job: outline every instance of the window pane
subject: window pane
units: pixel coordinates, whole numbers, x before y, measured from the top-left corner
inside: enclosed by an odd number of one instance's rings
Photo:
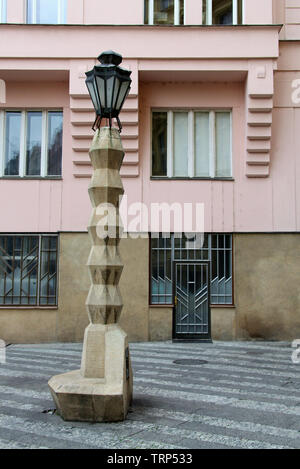
[[[26,139],[27,143],[26,162],[26,175],[41,175],[41,158],[42,136],[42,112],[27,112],[27,128]]]
[[[57,237],[51,237],[43,236],[42,240],[40,266],[40,305],[56,305],[57,274]]]
[[[0,22],[5,23],[6,23],[7,19],[7,0],[0,0]]]
[[[195,114],[195,176],[200,177],[209,177],[210,173],[209,157],[210,153],[209,144],[210,139],[209,136],[209,112],[199,112]]]
[[[39,238],[36,236],[2,236],[0,239],[0,305],[35,305],[37,301],[37,283],[38,261],[38,243]]]
[[[215,25],[225,25],[232,24],[233,20],[232,7],[233,9],[232,0],[212,0],[212,24]]]
[[[149,0],[145,0],[144,3],[144,24],[149,24]]]
[[[27,0],[27,23],[33,23],[33,17],[34,19],[33,10],[33,0]]]
[[[154,24],[174,24],[174,0],[154,0]]]
[[[211,255],[211,304],[232,304],[232,264],[231,260],[232,256],[232,235],[215,234],[211,236],[211,244],[213,249]]]
[[[67,23],[67,0],[61,0],[61,8],[59,20],[60,23],[65,24]]]
[[[178,112],[174,114],[174,150],[174,177],[183,177],[188,176],[188,112]]]
[[[231,125],[230,121],[231,121],[229,112],[217,112],[216,115],[216,177],[231,177]]]
[[[172,257],[170,245],[170,239],[164,238],[161,233],[159,239],[151,239],[151,304],[172,304],[172,263],[171,261]]]
[[[202,24],[205,25],[209,24],[209,19],[207,17],[207,11],[208,13],[207,5],[207,1],[209,0],[203,0],[202,5]]]
[[[66,1],[52,0],[36,0],[35,2],[32,0],[27,0],[27,23],[47,24],[51,24],[66,23]],[[36,8],[34,7],[36,3]]]
[[[40,24],[54,24],[58,22],[58,0],[36,0],[36,22]]]
[[[237,14],[238,20],[238,24],[243,24],[243,0],[238,0],[238,16]]]
[[[152,176],[167,176],[167,112],[153,112],[152,117]]]
[[[21,112],[6,112],[6,122],[5,145],[5,164],[4,175],[19,175],[20,142],[21,120]]]
[[[184,0],[180,0],[180,24],[183,25],[184,23]]]
[[[49,112],[48,115],[48,165],[47,172],[49,176],[57,176],[61,175],[62,148],[62,138],[63,120],[63,116],[62,112]]]

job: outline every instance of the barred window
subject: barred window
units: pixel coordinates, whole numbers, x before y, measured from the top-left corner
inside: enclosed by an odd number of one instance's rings
[[[58,250],[58,235],[0,235],[0,306],[53,306],[57,305],[57,272]]]
[[[173,304],[173,298],[172,290],[173,284],[173,261],[193,261],[197,262],[206,261],[210,261],[211,267],[210,271],[211,287],[211,304],[220,305],[230,305],[233,303],[232,286],[232,235],[228,234],[205,234],[203,240],[202,248],[197,247],[191,247],[191,240],[188,240],[184,235],[165,237],[161,233],[158,237],[151,237],[151,304]]]

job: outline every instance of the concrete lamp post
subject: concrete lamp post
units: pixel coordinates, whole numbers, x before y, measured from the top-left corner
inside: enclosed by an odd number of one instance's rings
[[[93,174],[89,188],[90,199],[93,207],[88,229],[92,242],[91,252],[87,263],[92,284],[86,302],[90,323],[85,331],[81,366],[80,370],[52,377],[48,383],[58,411],[62,418],[71,421],[109,422],[125,420],[132,397],[132,373],[127,336],[117,323],[123,307],[118,285],[123,267],[118,248],[122,229],[122,225],[119,215],[119,207],[120,199],[124,192],[120,172],[124,154],[120,137],[121,127],[119,114],[130,89],[130,72],[119,67],[123,57],[112,51],[101,53],[99,58],[101,65],[86,73],[87,77],[86,82],[96,113],[96,118],[93,128],[96,132],[89,152],[93,168]],[[109,127],[99,127],[104,117],[109,121]],[[119,130],[111,127],[113,117],[118,121]],[[113,207],[114,217],[107,216]]]

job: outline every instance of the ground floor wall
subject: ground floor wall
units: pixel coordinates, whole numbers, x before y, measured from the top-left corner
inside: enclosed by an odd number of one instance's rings
[[[244,339],[291,340],[300,338],[300,233],[296,234],[244,234],[235,236],[234,274],[237,338]]]
[[[234,280],[234,307],[226,306],[212,307],[211,312],[212,336],[213,340],[244,340],[248,339],[293,340],[300,337],[300,234],[235,234],[233,238]],[[61,233],[59,245],[59,291],[57,308],[46,308],[0,309],[0,338],[9,343],[68,342],[82,342],[84,330],[88,323],[85,302],[90,283],[86,263],[90,248],[90,241],[87,233]],[[170,340],[172,336],[172,307],[157,307],[149,306],[149,240],[144,238],[136,239],[127,238],[121,241],[120,247],[124,268],[120,283],[124,306],[120,322],[123,329],[128,333],[130,341],[151,341]]]

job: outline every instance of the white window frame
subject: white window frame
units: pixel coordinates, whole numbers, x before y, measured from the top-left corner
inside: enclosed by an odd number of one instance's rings
[[[174,25],[180,25],[180,0],[174,0]],[[148,24],[150,25],[154,25],[154,0],[149,0],[148,3]],[[187,0],[184,0],[184,23],[182,24],[185,24],[185,1]]]
[[[18,178],[35,179],[46,178],[53,179],[62,177],[62,175],[52,175],[48,176],[47,172],[48,164],[48,112],[60,112],[63,114],[63,109],[28,109],[24,110],[16,109],[6,109],[4,110],[0,110],[0,142],[3,142],[0,145],[0,178]],[[27,137],[26,133],[27,127],[27,116],[29,112],[42,112],[42,123],[41,146],[41,175],[26,175],[26,149]],[[6,125],[5,112],[21,112],[20,148],[19,171],[19,175],[5,175],[5,145]]]
[[[0,23],[6,23],[7,21],[7,0],[0,0]]]
[[[203,4],[204,6],[206,1],[206,25],[212,25],[213,9],[212,4],[213,0],[203,0]],[[232,0],[232,6],[233,4],[232,12],[232,16],[233,20],[232,25],[238,25],[238,0]],[[244,24],[244,22],[245,0],[242,0],[242,24]]]
[[[65,24],[66,18],[64,18],[64,12],[66,5],[66,1],[68,0],[56,0],[58,3],[58,12],[57,23],[54,24]],[[36,0],[31,0],[32,3],[32,18],[28,19],[28,1],[31,1],[27,0],[27,12],[26,19],[27,23],[32,24],[37,24],[36,19],[37,14],[36,10],[37,4]]]
[[[160,179],[162,178],[173,179],[233,179],[233,150],[232,146],[233,142],[232,135],[232,109],[227,108],[213,109],[171,109],[173,110],[159,109],[152,109],[151,115],[156,112],[167,112],[167,176],[152,176],[152,159],[151,162],[151,177],[154,179]],[[195,129],[194,121],[195,113],[201,113],[199,112],[209,113],[209,133],[210,143],[209,166],[210,167],[209,176],[199,176],[195,175],[195,137],[194,133]],[[178,177],[174,175],[174,114],[179,112],[188,113],[188,175],[186,176]],[[216,113],[220,112],[226,112],[230,113],[230,176],[216,176],[216,160],[217,156],[216,151],[216,124]],[[151,149],[152,147],[152,128],[151,130]]]

